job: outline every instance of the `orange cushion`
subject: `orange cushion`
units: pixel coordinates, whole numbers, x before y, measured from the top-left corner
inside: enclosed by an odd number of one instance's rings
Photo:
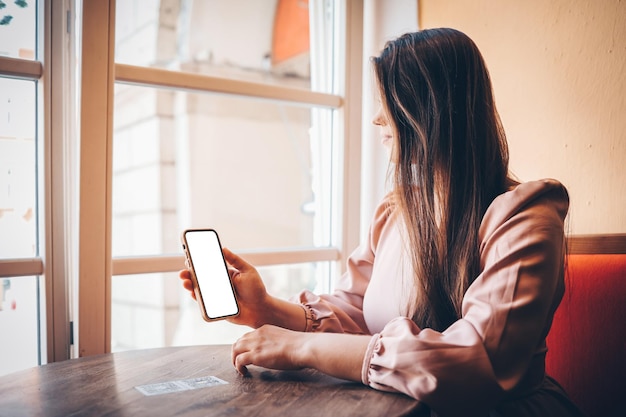
[[[566,291],[561,304],[555,314],[553,324],[547,339],[548,351],[546,359],[546,372],[559,381],[574,401],[590,416],[606,415],[613,412],[626,401],[624,387],[626,383],[626,254],[575,254],[568,257],[566,280]]]

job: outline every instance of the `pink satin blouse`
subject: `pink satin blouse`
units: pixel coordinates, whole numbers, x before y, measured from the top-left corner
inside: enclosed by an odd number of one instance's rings
[[[318,295],[304,290],[296,299],[308,309],[307,331],[355,333],[373,335],[362,364],[362,382],[378,390],[402,392],[427,404],[440,415],[471,415],[489,412],[504,403],[528,396],[546,386],[544,375],[545,340],[555,311],[564,293],[564,222],[569,204],[567,191],[559,182],[551,179],[524,183],[496,198],[486,212],[479,229],[481,273],[468,289],[463,299],[462,317],[443,332],[418,328],[407,316],[409,291],[406,283],[411,281],[412,268],[406,257],[401,231],[391,201],[385,201],[378,207],[365,242],[350,255],[346,272],[337,283],[333,295]],[[542,412],[551,410],[548,403]]]

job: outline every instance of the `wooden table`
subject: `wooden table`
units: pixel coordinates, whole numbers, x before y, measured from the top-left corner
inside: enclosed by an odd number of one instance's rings
[[[229,345],[175,347],[130,351],[73,359],[49,364],[0,377],[0,416],[43,416],[151,416],[315,416],[398,416],[421,415],[425,411],[418,402],[404,395],[380,392],[360,384],[333,378],[312,370],[292,371],[277,371],[253,366],[249,367],[250,375],[245,377],[239,375],[231,365]],[[217,377],[228,384],[150,396],[146,396],[135,387],[143,385],[208,376]]]

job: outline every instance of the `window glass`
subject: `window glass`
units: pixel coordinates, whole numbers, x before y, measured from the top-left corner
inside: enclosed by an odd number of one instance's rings
[[[341,179],[338,169],[343,142],[337,139],[337,110],[228,95],[167,90],[119,83],[115,85],[112,196],[112,257],[181,253],[180,233],[186,228],[212,228],[218,231],[222,244],[237,252],[333,246],[340,237],[331,234],[340,206],[337,194]],[[337,94],[334,42],[334,2],[322,0],[215,0],[195,2],[134,1],[117,2],[115,63],[197,73],[210,76]],[[204,343],[231,343],[250,329],[225,322],[204,323],[197,305],[182,288],[176,272],[112,276],[111,350],[120,350]],[[285,299],[304,289],[328,293],[331,274],[338,272],[336,261],[258,268],[270,293]]]
[[[33,0],[2,0],[0,3],[0,56],[33,60],[36,58],[36,18],[37,2]]]
[[[245,326],[234,325],[226,321],[206,322],[202,319],[199,307],[187,291],[183,289],[177,273],[159,273],[157,274],[144,274],[112,277],[112,320],[111,329],[112,351],[179,345],[206,344],[231,344],[251,329]],[[325,287],[332,262],[320,262],[304,264],[281,265],[257,268],[270,294],[285,299],[297,294],[304,289],[315,291],[329,291]]]
[[[38,167],[37,120],[37,81],[0,77],[0,259],[27,258],[39,256],[38,239],[38,208],[37,193],[40,186],[39,180],[42,167]],[[0,375],[4,375],[41,364],[45,336],[41,334],[41,324],[44,320],[40,305],[43,293],[38,276],[21,276],[17,277],[0,277]],[[35,60],[37,56],[37,2],[33,0],[0,1],[0,57]]]
[[[4,375],[24,369],[36,366],[40,363],[39,352],[40,343],[39,326],[39,281],[37,277],[17,277],[15,278],[0,278],[0,341],[0,375]]]
[[[35,82],[4,78],[0,78],[0,259],[37,256],[36,223],[36,111]]]
[[[331,132],[334,110],[317,109],[252,99],[213,94],[198,94],[117,84],[115,96],[115,122],[113,152],[113,256],[122,256],[169,253],[181,253],[180,234],[183,229],[192,227],[216,229],[224,246],[239,250],[248,249],[330,246],[331,191],[334,145]]]
[[[332,72],[333,58],[333,2],[300,0],[213,0],[189,2],[129,1],[118,2],[116,6],[116,63],[171,69],[255,82],[309,89],[330,94],[333,87],[329,76]]]

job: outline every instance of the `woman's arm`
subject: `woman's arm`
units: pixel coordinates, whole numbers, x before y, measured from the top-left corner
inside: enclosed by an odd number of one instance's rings
[[[310,333],[296,332],[273,326],[264,326],[243,336],[232,347],[232,362],[239,373],[246,374],[246,365],[255,365],[273,369],[289,369],[314,368],[326,374],[339,378],[361,382],[361,371],[365,353],[372,337],[367,335],[355,335],[332,333]]]

